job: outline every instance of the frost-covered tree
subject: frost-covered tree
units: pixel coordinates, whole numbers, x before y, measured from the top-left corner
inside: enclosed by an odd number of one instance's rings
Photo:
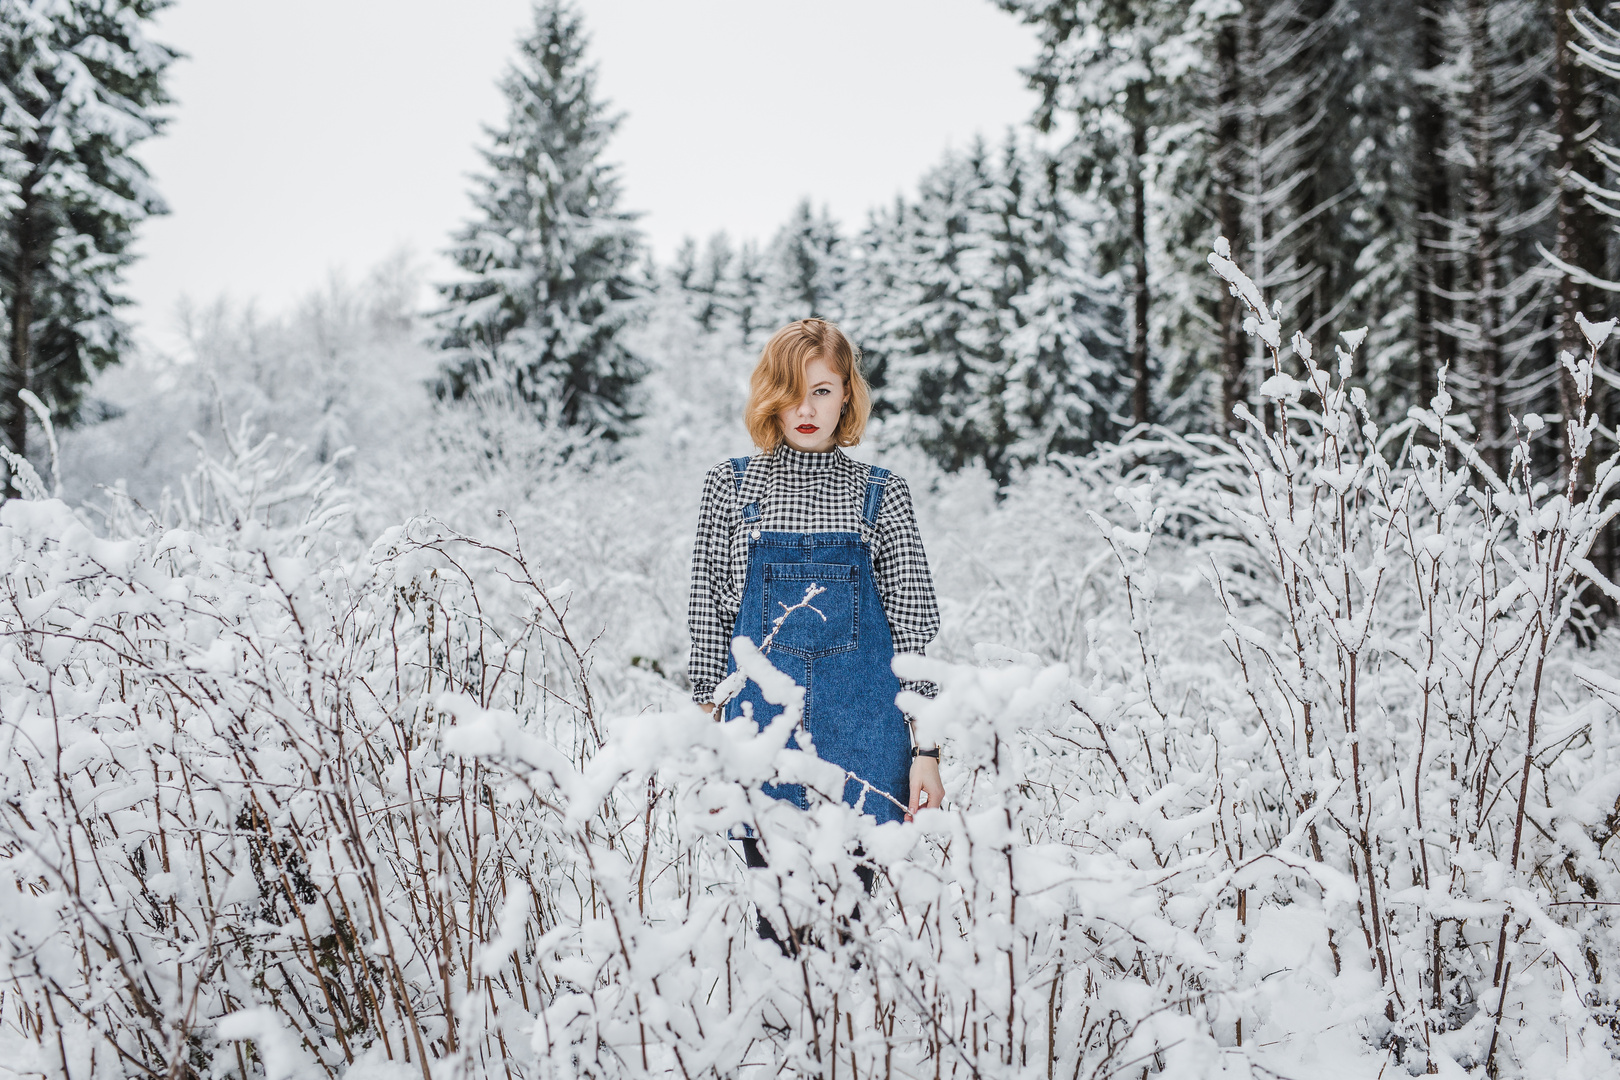
[[[1132,382],[1131,413],[1138,424],[1152,417],[1150,224],[1157,214],[1150,140],[1169,125],[1188,117],[1178,77],[1188,70],[1189,53],[1184,37],[1192,5],[1185,0],[998,0],[999,5],[1037,27],[1042,48],[1030,72],[1031,82],[1043,96],[1034,121],[1041,131],[1058,129],[1070,132],[1064,159],[1076,191],[1091,194],[1107,216],[1098,238],[1105,265],[1125,271],[1129,293],[1128,333]]]
[[[732,277],[733,287],[734,316],[742,340],[746,342],[754,340],[754,335],[760,330],[765,317],[763,309],[764,271],[764,257],[757,242],[749,239],[740,245]]]
[[[1620,153],[1620,23],[1611,11],[1599,12],[1562,0],[1554,5],[1554,30],[1559,40],[1555,87],[1557,151],[1555,160],[1559,199],[1553,265],[1558,281],[1559,350],[1579,354],[1577,315],[1583,313],[1597,321],[1620,288]],[[1620,529],[1612,522],[1594,546],[1592,562],[1612,580],[1620,570]],[[1613,431],[1620,420],[1620,405],[1612,384],[1598,389],[1594,397],[1602,425]],[[1560,414],[1570,416],[1576,387],[1571,371],[1559,365]],[[1577,490],[1585,491],[1598,479],[1591,468],[1577,480]],[[1598,600],[1612,614],[1620,605],[1617,598],[1606,596]],[[1560,457],[1567,468],[1570,443],[1559,440]]]
[[[358,282],[335,275],[287,309],[271,314],[221,299],[205,304],[182,303],[176,320],[182,337],[173,352],[146,352],[98,374],[86,391],[81,423],[60,438],[64,498],[102,503],[109,497],[99,486],[120,488],[149,507],[163,503],[163,489],[192,468],[200,445],[222,454],[252,431],[254,439],[273,438],[284,447],[300,447],[302,459],[330,467],[340,482],[369,490],[373,505],[382,491],[400,491],[406,505],[420,505],[423,494],[419,462],[424,430],[435,428],[448,411],[422,390],[440,361],[439,351],[420,341],[414,316],[421,277],[404,254],[391,256]]]
[[[1605,186],[1594,154],[1614,143],[1615,105],[1588,93],[1570,56],[1577,18],[1595,5],[1574,0],[1443,0],[1418,6],[1387,0],[1276,0],[1126,3],[1113,0],[998,0],[1040,31],[1040,49],[1028,73],[1042,100],[1032,122],[1064,139],[1062,158],[1075,190],[1096,196],[1102,265],[1124,272],[1134,389],[1133,414],[1192,430],[1231,427],[1231,409],[1242,401],[1256,408],[1266,365],[1242,332],[1234,299],[1211,288],[1188,253],[1219,234],[1312,339],[1332,322],[1350,320],[1370,326],[1364,363],[1375,416],[1389,421],[1432,396],[1439,364],[1453,361],[1451,389],[1469,409],[1494,462],[1506,451],[1506,410],[1567,411],[1570,385],[1556,368],[1554,337],[1574,342],[1573,312],[1592,304],[1577,275],[1552,273],[1542,248],[1572,264],[1614,263],[1616,244],[1595,245],[1588,212]],[[1557,456],[1538,450],[1538,468]]]
[[[739,254],[728,235],[724,231],[713,234],[700,250],[695,240],[687,238],[677,250],[669,275],[690,308],[691,316],[705,333],[712,333],[736,322],[742,297],[741,281],[737,273],[739,269]]]
[[[842,319],[845,287],[848,274],[846,241],[825,208],[817,213],[807,198],[799,203],[788,222],[779,230],[763,253],[761,269],[762,320],[755,320],[754,332],[767,335],[781,324],[814,316],[834,320]]]
[[[882,359],[882,382],[878,390],[880,414],[895,414],[897,429],[949,469],[957,469],[986,455],[988,428],[998,424],[989,415],[970,417],[979,408],[999,410],[999,403],[985,400],[990,363],[984,325],[989,302],[981,209],[990,180],[982,145],[966,155],[949,154],[922,179],[915,205],[898,205],[890,215],[873,222],[865,277],[867,324],[863,348]]]
[[[1539,248],[1549,244],[1557,201],[1547,153],[1552,116],[1549,90],[1556,56],[1545,6],[1523,0],[1467,0],[1452,11],[1446,28],[1459,71],[1447,157],[1453,162],[1462,196],[1454,207],[1449,246],[1456,268],[1454,319],[1439,329],[1465,361],[1456,370],[1455,389],[1476,420],[1483,457],[1499,470],[1505,468],[1513,441],[1508,422],[1509,408],[1536,410],[1539,389],[1557,384],[1551,353],[1553,288]]]
[[[10,451],[26,454],[29,411],[18,394],[31,391],[59,421],[72,420],[91,373],[116,361],[129,344],[128,330],[116,313],[127,301],[119,292],[121,274],[133,259],[130,247],[135,227],[146,217],[167,211],[132,149],[160,129],[164,120],[152,111],[168,101],[162,78],[177,53],[146,38],[147,24],[168,0],[8,0],[0,5],[0,296],[7,347],[0,375],[0,433]]]
[[[642,360],[630,352],[621,337],[642,288],[636,268],[641,249],[633,214],[621,210],[618,174],[601,156],[619,121],[597,96],[595,68],[585,59],[588,42],[580,16],[567,0],[540,0],[534,6],[532,31],[519,43],[519,55],[501,85],[509,110],[504,126],[489,133],[492,145],[482,153],[487,167],[473,194],[477,214],[456,236],[452,253],[466,278],[440,287],[446,305],[438,318],[441,345],[449,351],[440,382],[441,394],[459,399],[487,384],[499,385],[570,424],[599,428],[611,438],[623,434],[635,418],[634,390],[645,369]]]
[[[1594,138],[1602,131],[1602,101],[1594,91],[1594,74],[1583,61],[1579,45],[1593,40],[1586,34],[1609,26],[1574,0],[1553,0],[1554,67],[1553,80],[1554,134],[1557,141],[1552,170],[1559,195],[1555,229],[1555,258],[1566,267],[1589,267],[1593,273],[1605,269],[1605,240],[1599,208],[1603,200],[1587,198],[1589,178],[1597,174],[1601,141]],[[1578,354],[1582,336],[1576,320],[1577,313],[1602,320],[1599,292],[1587,276],[1565,270],[1558,275],[1558,349]],[[1567,371],[1559,371],[1559,414],[1573,416],[1577,394],[1574,380]],[[1600,66],[1595,78],[1603,78]]]
[[[1245,7],[1239,62],[1246,71],[1244,152],[1240,192],[1247,211],[1242,240],[1266,278],[1261,287],[1274,292],[1314,336],[1340,296],[1338,275],[1348,261],[1337,252],[1343,219],[1341,207],[1355,191],[1347,167],[1346,132],[1331,123],[1336,113],[1341,116],[1357,70],[1354,54],[1347,56],[1347,26],[1355,10],[1346,0],[1275,0]]]
[[[1118,303],[1110,286],[1095,276],[1088,231],[1074,212],[1074,199],[1050,171],[1010,139],[997,159],[979,142],[963,154],[950,154],[922,180],[917,201],[877,217],[863,238],[858,332],[877,370],[880,413],[894,416],[893,427],[950,471],[979,463],[1004,485],[1014,470],[1054,451],[1081,452],[1114,431],[1117,414],[1126,407]]]
[[[1555,32],[1560,36],[1555,88],[1557,150],[1555,175],[1560,182],[1554,265],[1559,285],[1559,348],[1579,352],[1575,314],[1580,311],[1595,320],[1607,305],[1607,296],[1620,291],[1620,268],[1615,265],[1620,248],[1620,92],[1620,22],[1611,10],[1600,14],[1563,0],[1555,4]],[[1567,402],[1574,387],[1566,372],[1560,380],[1562,412],[1570,412]],[[1604,423],[1613,423],[1612,412]]]
[[[848,249],[848,300],[843,326],[862,351],[863,369],[873,388],[874,416],[885,420],[904,407],[903,395],[890,386],[891,379],[906,377],[891,370],[891,352],[897,348],[903,353],[907,347],[895,332],[907,309],[902,285],[908,278],[912,255],[908,248],[908,235],[916,208],[904,195],[897,195],[890,205],[871,210],[865,227],[851,239]]]
[[[1063,188],[1050,161],[1029,158],[1009,140],[994,187],[990,189],[992,301],[1006,374],[1004,396],[1010,442],[999,450],[993,473],[1006,473],[1008,463],[1031,465],[1053,452],[1083,453],[1118,435],[1130,411],[1132,380],[1121,327],[1123,311],[1115,277],[1098,277],[1092,230],[1097,219],[1094,204],[1075,198]]]

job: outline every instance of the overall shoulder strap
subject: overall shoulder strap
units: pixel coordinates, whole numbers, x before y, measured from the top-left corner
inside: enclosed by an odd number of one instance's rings
[[[751,460],[748,456],[731,458],[734,475],[734,480],[737,492],[740,497],[749,464]],[[751,501],[742,507],[743,520],[748,523],[753,523],[759,520],[759,510],[757,501]]]
[[[869,478],[863,507],[862,518],[868,528],[875,529],[886,484],[891,474],[888,470],[872,465],[869,474]]]

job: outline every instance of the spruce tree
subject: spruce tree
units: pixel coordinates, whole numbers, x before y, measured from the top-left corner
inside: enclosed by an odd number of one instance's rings
[[[910,347],[897,332],[909,303],[906,290],[911,262],[908,239],[913,209],[903,196],[897,196],[891,206],[870,211],[866,225],[852,240],[848,249],[848,272],[843,327],[861,349],[863,370],[872,389],[873,417],[887,421],[905,407],[905,392],[890,385],[895,375],[889,362],[896,349],[903,356]]]
[[[11,451],[26,454],[28,411],[18,395],[27,390],[40,397],[58,422],[71,422],[92,372],[115,362],[130,343],[128,329],[117,313],[129,301],[119,293],[121,274],[133,259],[130,247],[137,224],[167,210],[131,150],[159,131],[164,121],[152,111],[168,101],[162,78],[177,53],[145,38],[145,25],[168,0],[10,0],[0,4],[0,297],[7,347],[0,379],[0,434]]]
[[[749,238],[740,245],[731,278],[731,297],[732,313],[741,340],[745,345],[754,342],[762,329],[768,333],[773,328],[762,325],[769,318],[765,310],[764,290],[765,286],[764,257],[757,242]]]
[[[966,154],[950,154],[922,180],[917,202],[878,218],[863,238],[861,340],[869,355],[879,357],[878,405],[899,437],[914,442],[949,471],[980,464],[1004,485],[1015,470],[1057,452],[1082,452],[1118,431],[1118,413],[1127,407],[1124,349],[1116,328],[1122,316],[1114,286],[1094,275],[1091,245],[1070,196],[1046,161],[1032,160],[1011,137],[997,160],[977,141]]]
[[[1027,155],[1009,138],[997,177],[989,192],[991,304],[1003,375],[1004,443],[992,447],[991,472],[1006,478],[1012,465],[1028,465],[1055,453],[1077,454],[1118,436],[1130,408],[1131,376],[1125,338],[1118,332],[1124,316],[1116,281],[1097,276],[1090,228],[1098,218],[1092,205],[1068,193],[1051,161]]]
[[[887,264],[887,289],[875,296],[878,308],[866,349],[882,357],[883,380],[878,392],[880,415],[895,415],[894,430],[951,471],[986,459],[999,402],[985,401],[993,360],[988,351],[983,318],[990,305],[987,246],[982,235],[984,193],[991,183],[982,145],[976,143],[968,155],[950,153],[921,179],[917,201],[877,227],[891,236],[896,250],[875,265]]]
[[[1352,195],[1370,196],[1371,185],[1359,192],[1349,161],[1357,109],[1344,107],[1358,65],[1344,39],[1353,11],[1343,0],[1270,0],[1246,5],[1208,27],[1204,51],[1216,53],[1220,75],[1219,103],[1205,122],[1204,141],[1215,149],[1221,233],[1256,284],[1312,337],[1320,319],[1346,297],[1356,252],[1346,220]],[[1254,339],[1240,333],[1243,314],[1228,288],[1219,287],[1218,317],[1223,331],[1221,429],[1238,426],[1231,409],[1240,400],[1263,412],[1257,389],[1271,373],[1269,361]],[[1187,245],[1199,249],[1211,239],[1208,232]],[[1200,250],[1197,271],[1207,281]]]
[[[1556,413],[1555,304],[1542,251],[1553,248],[1557,200],[1551,153],[1553,47],[1551,20],[1542,5],[1525,0],[1465,0],[1449,22],[1449,45],[1461,76],[1453,96],[1448,159],[1456,163],[1456,187],[1464,193],[1447,224],[1455,268],[1455,317],[1438,330],[1462,362],[1453,367],[1448,386],[1474,417],[1482,457],[1500,473],[1508,463],[1513,443],[1509,414],[1527,411]],[[1550,401],[1541,391],[1553,389]]]
[[[1195,6],[1186,0],[997,0],[999,6],[1038,28],[1042,49],[1030,72],[1031,85],[1043,95],[1034,121],[1042,132],[1069,125],[1073,133],[1064,154],[1074,191],[1090,196],[1107,217],[1098,239],[1105,264],[1125,271],[1129,298],[1127,326],[1131,367],[1131,413],[1136,424],[1154,419],[1152,387],[1156,372],[1151,348],[1153,255],[1150,225],[1163,216],[1156,191],[1156,161],[1165,157],[1150,145],[1156,136],[1191,118],[1181,82],[1186,72],[1184,34]]]
[[[737,281],[734,274],[737,255],[727,234],[723,230],[712,235],[700,252],[696,241],[688,236],[677,250],[669,276],[689,308],[691,317],[705,333],[713,333],[735,319]]]
[[[519,56],[500,85],[509,105],[505,126],[489,132],[493,145],[483,153],[488,172],[477,180],[475,217],[456,235],[453,256],[468,278],[440,287],[446,304],[438,319],[441,346],[450,352],[440,380],[441,395],[458,398],[491,385],[511,392],[566,424],[594,427],[611,439],[623,435],[635,419],[634,390],[646,366],[626,348],[621,335],[643,290],[636,273],[641,246],[633,215],[619,209],[620,188],[616,171],[601,156],[619,121],[596,96],[596,72],[586,59],[588,41],[579,15],[567,0],[540,0],[533,8],[533,31],[519,43]]]
[[[808,199],[800,202],[789,221],[778,232],[766,250],[763,268],[763,321],[756,316],[756,333],[766,335],[788,322],[815,316],[838,322],[843,318],[845,285],[848,273],[846,243],[839,229],[825,209],[815,213]]]

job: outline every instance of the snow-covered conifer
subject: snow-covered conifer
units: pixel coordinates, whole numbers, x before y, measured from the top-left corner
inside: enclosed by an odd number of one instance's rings
[[[1562,0],[1556,6],[1555,30],[1560,32],[1555,85],[1557,155],[1555,176],[1560,180],[1555,256],[1559,288],[1559,350],[1579,354],[1581,344],[1575,318],[1577,311],[1599,320],[1609,295],[1620,289],[1620,266],[1616,266],[1615,223],[1620,215],[1620,117],[1616,116],[1615,90],[1620,84],[1620,22],[1611,14],[1604,18]],[[1560,413],[1570,414],[1570,396],[1575,387],[1566,370],[1560,376]],[[1613,427],[1619,414],[1611,400],[1604,424]]]
[[[1438,328],[1464,360],[1455,370],[1453,389],[1475,418],[1484,459],[1500,472],[1506,469],[1514,439],[1507,420],[1510,407],[1537,409],[1536,392],[1556,384],[1557,371],[1550,353],[1553,335],[1546,267],[1537,249],[1550,241],[1556,206],[1546,144],[1539,135],[1551,119],[1545,110],[1552,65],[1551,28],[1542,5],[1516,0],[1499,3],[1467,0],[1447,23],[1449,45],[1460,72],[1453,104],[1448,155],[1457,171],[1457,186],[1463,194],[1451,212],[1449,248],[1455,260],[1457,305],[1452,322]]]
[[[1129,410],[1129,376],[1119,293],[1113,281],[1097,277],[1091,231],[1096,219],[1093,205],[1065,191],[1047,160],[1029,158],[1009,139],[995,185],[990,189],[992,313],[998,321],[1008,444],[994,448],[991,472],[1005,475],[1011,462],[1028,466],[1052,452],[1083,453],[1120,433],[1119,421]]]
[[[627,349],[621,335],[642,289],[636,273],[641,244],[632,214],[619,209],[619,177],[601,156],[619,120],[597,96],[595,68],[586,61],[587,38],[579,15],[569,0],[537,0],[531,32],[519,43],[519,56],[501,84],[509,110],[504,127],[490,132],[492,145],[482,153],[487,167],[474,192],[476,216],[456,234],[453,256],[467,277],[441,287],[446,306],[439,317],[442,346],[450,352],[440,381],[443,394],[460,398],[488,382],[499,383],[571,424],[596,427],[612,438],[624,433],[635,418],[633,392],[645,365]]]
[[[877,392],[882,414],[895,413],[898,436],[917,445],[951,471],[986,458],[992,430],[1000,427],[1001,402],[990,395],[991,365],[984,333],[989,308],[987,243],[981,234],[983,195],[991,183],[983,145],[977,143],[967,155],[950,153],[921,180],[916,204],[898,209],[885,221],[875,222],[873,231],[889,238],[890,250],[876,245],[869,256],[868,298],[873,311],[866,319],[873,329],[865,346],[882,358],[883,381]]]
[[[798,204],[788,222],[778,231],[764,253],[762,271],[763,312],[767,317],[753,329],[765,335],[784,323],[813,316],[834,320],[841,319],[847,271],[845,239],[825,208],[816,213],[808,199]]]
[[[862,293],[867,349],[882,361],[878,392],[882,415],[894,414],[894,429],[951,471],[979,463],[1004,484],[1014,468],[1041,459],[1050,451],[1080,452],[1113,432],[1113,419],[1124,408],[1119,308],[1109,285],[1096,277],[1087,231],[1074,214],[1074,197],[1011,138],[997,160],[980,141],[964,154],[950,154],[923,179],[916,204],[880,217],[868,231]]]
[[[1155,189],[1158,154],[1150,153],[1152,139],[1187,116],[1188,101],[1178,83],[1189,67],[1189,48],[1182,39],[1194,5],[1182,0],[998,0],[999,5],[1039,28],[1041,51],[1030,71],[1031,82],[1043,95],[1035,120],[1039,130],[1064,129],[1070,133],[1063,158],[1076,192],[1091,194],[1106,215],[1098,236],[1106,267],[1124,269],[1130,298],[1128,329],[1132,385],[1131,410],[1135,422],[1146,422],[1154,413],[1151,388],[1156,375],[1151,355],[1152,253],[1150,226],[1162,217]]]
[[[168,0],[9,0],[0,6],[0,296],[4,309],[0,319],[9,345],[0,373],[0,433],[11,450],[26,454],[28,411],[17,395],[25,390],[38,395],[59,422],[73,419],[83,387],[94,371],[116,361],[129,343],[128,330],[116,313],[128,301],[118,292],[121,274],[133,259],[130,246],[136,224],[167,209],[131,150],[162,127],[163,120],[152,111],[168,101],[162,78],[177,53],[146,38],[146,24]]]
[[[700,250],[694,239],[687,238],[677,251],[671,270],[671,277],[690,307],[691,315],[705,333],[715,332],[734,319],[739,281],[735,275],[738,254],[727,234],[723,231],[712,235]]]

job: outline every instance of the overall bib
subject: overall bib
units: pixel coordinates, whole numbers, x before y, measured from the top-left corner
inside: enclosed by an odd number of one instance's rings
[[[802,603],[811,584],[824,590],[808,602],[816,609],[800,608],[787,615],[766,654],[772,664],[806,689],[803,728],[810,733],[816,754],[859,778],[846,780],[842,800],[881,822],[902,821],[909,794],[910,738],[904,716],[894,701],[901,685],[892,671],[893,637],[876,587],[868,544],[860,532],[786,532],[761,530],[759,504],[753,501],[741,509],[750,551],[747,576],[733,633],[761,645],[784,612]],[[751,680],[725,707],[726,719],[741,717],[745,700],[762,729],[782,710],[767,703]],[[869,533],[875,528],[888,471],[872,467],[861,516]],[[807,807],[806,795],[801,785],[765,784],[765,794]],[[739,493],[750,458],[732,459]],[[735,658],[728,658],[727,675],[735,670]],[[797,749],[796,737],[787,744]]]

